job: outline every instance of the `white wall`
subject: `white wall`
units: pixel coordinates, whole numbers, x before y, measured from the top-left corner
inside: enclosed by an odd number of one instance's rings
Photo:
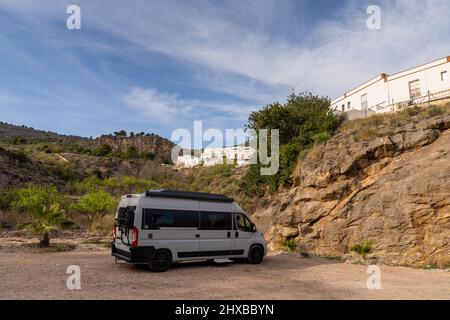
[[[418,67],[414,68],[392,75],[387,75],[383,74],[350,91],[344,95],[333,100],[331,103],[332,108],[341,111],[344,104],[345,106],[345,112],[349,111],[348,104],[350,101],[350,109],[357,110],[361,110],[361,96],[367,93],[368,101],[368,108],[378,113],[393,111],[394,107],[393,104],[410,100],[409,85],[409,81],[420,80],[421,95],[424,96],[429,91],[433,93],[450,89],[450,57],[446,57]],[[447,80],[441,81],[441,72],[447,71]]]

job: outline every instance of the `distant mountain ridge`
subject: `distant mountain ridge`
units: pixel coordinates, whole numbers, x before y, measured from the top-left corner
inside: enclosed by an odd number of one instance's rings
[[[15,125],[0,121],[0,140],[8,140],[13,139],[18,136],[27,140],[46,140],[53,141],[61,139],[78,140],[88,140],[88,138],[70,135],[64,135],[49,131],[35,129],[24,125]]]
[[[16,125],[3,122],[0,122],[0,140],[7,141],[11,141],[16,138],[21,138],[30,141],[41,141],[56,142],[76,144],[84,147],[97,148],[105,144],[109,145],[113,150],[126,152],[128,148],[133,147],[140,152],[144,151],[162,155],[166,157],[170,154],[170,151],[174,145],[171,141],[158,135],[151,133],[142,133],[128,136],[121,130],[122,134],[106,134],[96,138],[88,138],[71,135],[64,135],[49,131],[40,130],[22,125]]]

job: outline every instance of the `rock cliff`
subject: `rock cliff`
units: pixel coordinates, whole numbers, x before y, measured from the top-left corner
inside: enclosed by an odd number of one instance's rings
[[[133,147],[142,152],[143,151],[152,152],[156,154],[165,158],[168,158],[172,149],[174,145],[171,141],[154,134],[149,134],[140,136],[127,137],[108,135],[103,135],[95,139],[89,141],[90,147],[99,147],[104,144],[107,144],[111,146],[113,150],[126,152],[129,147]]]
[[[298,165],[294,176],[295,182],[293,187],[274,196],[268,206],[256,210],[253,217],[266,235],[272,249],[278,248],[282,239],[295,238],[311,253],[329,256],[345,256],[353,245],[366,241],[373,243],[371,256],[385,263],[419,266],[430,264],[438,266],[450,266],[450,115],[442,115],[413,122],[398,128],[389,135],[367,141],[356,142],[349,133],[339,133],[326,143],[316,146]]]

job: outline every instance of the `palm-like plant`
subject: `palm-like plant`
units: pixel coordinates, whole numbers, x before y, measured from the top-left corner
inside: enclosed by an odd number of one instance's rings
[[[60,228],[68,227],[74,223],[66,218],[65,212],[61,205],[64,199],[54,186],[39,186],[30,184],[25,188],[17,190],[17,200],[13,203],[13,207],[20,210],[27,210],[30,216],[30,220],[24,223],[19,224],[17,228],[26,229],[30,229],[34,233],[43,235],[43,237],[39,244],[42,247],[48,247],[50,243],[49,232],[56,231]]]

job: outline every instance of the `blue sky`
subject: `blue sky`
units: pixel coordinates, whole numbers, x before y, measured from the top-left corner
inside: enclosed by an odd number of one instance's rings
[[[446,1],[302,1],[298,0],[260,1],[80,1],[50,0],[44,1],[0,0],[0,120],[68,134],[96,136],[118,130],[154,132],[170,139],[172,131],[178,128],[192,129],[193,120],[203,120],[203,128],[241,128],[246,122],[249,112],[275,101],[283,102],[291,91],[309,91],[332,98],[382,72],[391,73],[419,64],[450,55],[450,3]],[[67,30],[66,25],[68,4],[78,4],[81,9],[81,30]],[[368,4],[380,5],[382,30],[369,30],[366,26]]]

